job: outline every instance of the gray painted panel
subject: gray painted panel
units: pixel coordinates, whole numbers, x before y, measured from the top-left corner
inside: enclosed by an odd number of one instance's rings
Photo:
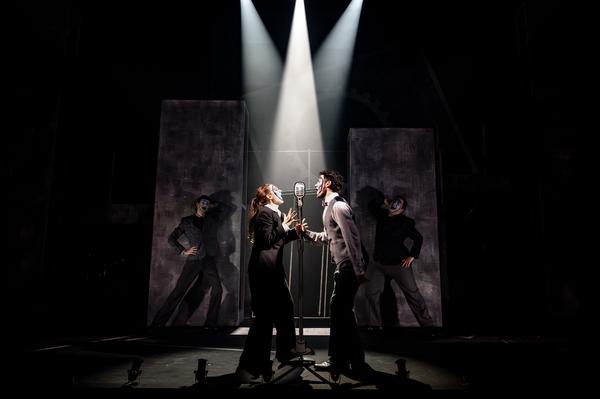
[[[204,101],[164,100],[162,107],[156,188],[151,270],[149,287],[148,320],[151,320],[175,285],[180,274],[185,259],[167,243],[168,236],[183,217],[193,213],[192,205],[195,199],[202,194],[213,196],[216,200],[235,206],[235,211],[220,227],[218,233],[218,245],[221,256],[218,266],[223,290],[219,319],[219,325],[238,325],[240,318],[239,291],[240,286],[241,232],[243,213],[242,204],[245,198],[245,157],[247,114],[245,103],[236,101]],[[206,317],[207,302],[206,298],[188,321],[188,325],[202,325]]]
[[[402,195],[407,198],[408,206],[406,215],[414,219],[417,228],[424,238],[420,258],[413,263],[413,270],[417,283],[436,325],[441,326],[442,318],[441,292],[436,180],[436,164],[434,140],[434,133],[432,129],[419,129],[398,128],[394,129],[350,129],[349,140],[349,190],[351,204],[355,212],[362,239],[372,257],[375,235],[375,221],[367,209],[367,203],[379,191],[387,196]],[[398,317],[401,326],[414,326],[418,325],[397,285],[393,284],[397,299]],[[365,285],[357,293],[355,309],[359,325],[372,325],[367,301]],[[366,284],[383,284],[383,277],[379,276],[375,281],[371,281]]]

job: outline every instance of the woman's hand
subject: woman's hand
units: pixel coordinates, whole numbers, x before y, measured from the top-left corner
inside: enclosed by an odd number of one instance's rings
[[[294,210],[290,208],[288,212],[284,217],[284,219],[283,223],[288,225],[289,226],[293,223],[298,222],[297,215],[297,214]]]

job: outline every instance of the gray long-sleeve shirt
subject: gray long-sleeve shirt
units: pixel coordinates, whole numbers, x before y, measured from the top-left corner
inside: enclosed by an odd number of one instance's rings
[[[364,265],[365,263],[362,255],[360,235],[357,227],[354,221],[351,207],[340,197],[336,194],[326,198],[328,204],[325,209],[323,215],[323,220],[324,230],[321,232],[307,231],[308,238],[314,242],[324,244],[328,242],[333,259],[337,266],[346,261],[350,261],[354,271],[357,276],[365,274]]]

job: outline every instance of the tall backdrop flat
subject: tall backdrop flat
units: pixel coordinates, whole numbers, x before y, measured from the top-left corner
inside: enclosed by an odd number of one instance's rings
[[[388,197],[399,195],[406,197],[408,204],[406,215],[415,220],[415,226],[423,237],[423,244],[419,258],[412,265],[417,285],[424,298],[435,325],[442,326],[442,302],[438,221],[437,169],[434,130],[425,128],[376,128],[372,129],[350,129],[348,141],[349,149],[349,160],[348,196],[354,211],[363,242],[372,258],[375,241],[376,222],[367,205],[382,195]],[[380,273],[369,273],[370,281],[361,286],[356,296],[355,309],[358,324],[364,326],[376,325],[377,321],[374,315],[377,307],[385,313],[391,309],[395,312],[396,324],[402,326],[419,326],[407,304],[404,296],[395,283],[390,284],[396,296],[396,306],[390,306],[385,297],[371,298],[367,292],[381,290],[384,285],[384,275]],[[369,268],[377,267],[373,259]],[[407,240],[406,244],[410,246],[411,242]]]
[[[168,237],[183,217],[194,213],[193,202],[201,195],[207,195],[228,209],[215,232],[217,266],[222,292],[219,309],[219,325],[230,326],[239,324],[241,315],[240,292],[240,274],[244,236],[242,230],[245,213],[243,206],[246,196],[246,148],[247,112],[245,103],[238,101],[210,101],[164,100],[162,106],[156,187],[151,266],[148,303],[148,323],[150,323],[176,285],[186,259],[168,241]],[[195,310],[189,319],[177,317],[177,309],[166,325],[203,325],[206,319],[210,291],[200,297],[191,292],[186,297]],[[185,248],[190,245],[183,236],[178,240]]]

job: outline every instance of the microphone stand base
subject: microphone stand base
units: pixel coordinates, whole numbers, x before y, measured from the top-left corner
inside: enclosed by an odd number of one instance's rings
[[[299,379],[304,370],[306,370],[315,376],[320,382],[328,385],[333,388],[337,388],[340,377],[339,373],[330,373],[331,381],[325,378],[314,370],[315,360],[311,358],[300,356],[300,357],[292,359],[284,364],[280,365],[273,378],[268,384],[282,384],[291,383]]]
[[[305,341],[297,341],[296,343],[295,350],[292,350],[292,354],[295,355],[294,357],[302,356],[307,355],[313,355],[316,353],[313,349],[306,345]]]

